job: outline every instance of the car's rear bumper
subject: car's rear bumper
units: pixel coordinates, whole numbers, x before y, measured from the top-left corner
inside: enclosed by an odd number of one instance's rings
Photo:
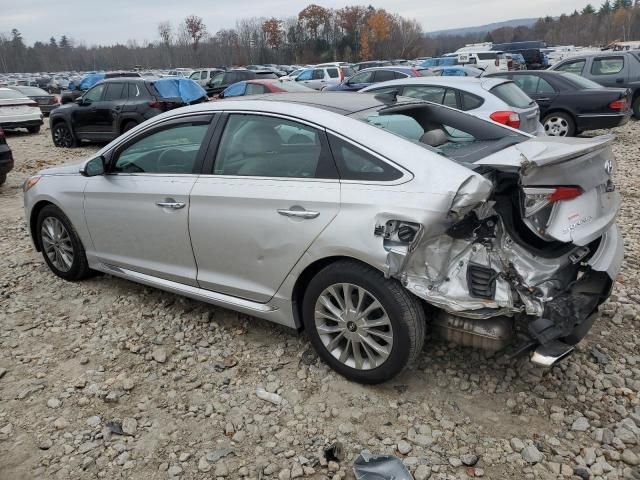
[[[0,128],[7,129],[27,128],[31,127],[40,126],[44,123],[42,117],[37,119],[33,119],[16,121],[12,121],[0,122]]]
[[[8,145],[2,144],[0,147],[0,175],[4,175],[11,171],[14,167],[14,161],[11,150]]]
[[[47,114],[49,113],[56,108],[57,108],[61,105],[59,104],[46,104],[42,105],[39,105],[39,107],[43,114]]]
[[[631,118],[632,112],[630,111],[622,114],[585,114],[577,116],[576,126],[578,130],[592,130],[613,128],[625,125],[629,120]]]

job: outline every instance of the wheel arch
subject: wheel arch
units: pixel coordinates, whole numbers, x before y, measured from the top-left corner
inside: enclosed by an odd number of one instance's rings
[[[555,113],[561,113],[566,114],[571,117],[575,125],[577,122],[577,117],[575,113],[568,109],[564,107],[554,107],[546,111],[542,119],[540,120],[542,121],[549,116]]]
[[[368,263],[353,257],[345,255],[338,255],[334,256],[326,257],[314,261],[305,267],[296,280],[292,291],[291,302],[295,325],[299,332],[304,330],[304,324],[302,320],[302,307],[304,295],[306,291],[306,287],[313,277],[323,269],[336,262],[346,260],[358,263],[362,265],[375,270],[379,269]]]
[[[38,217],[43,208],[47,206],[51,205],[55,206],[59,208],[56,204],[50,201],[46,200],[40,200],[31,209],[29,221],[30,233],[33,243],[35,247],[36,251],[40,252],[42,247],[41,246],[39,238],[36,231],[37,229],[37,223]]]

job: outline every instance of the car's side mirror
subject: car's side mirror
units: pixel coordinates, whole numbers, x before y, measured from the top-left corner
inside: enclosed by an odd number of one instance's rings
[[[81,106],[89,103],[91,103],[86,101],[81,97],[80,97],[75,100],[75,103]]]
[[[80,174],[87,177],[99,176],[105,174],[105,158],[102,156],[98,156],[86,162],[80,170]]]

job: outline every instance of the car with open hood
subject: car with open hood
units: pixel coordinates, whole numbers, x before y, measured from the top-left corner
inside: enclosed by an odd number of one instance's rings
[[[384,95],[280,93],[205,103],[163,113],[132,129],[81,163],[44,170],[25,181],[24,200],[27,224],[33,243],[54,275],[77,282],[97,270],[305,331],[321,358],[342,375],[357,382],[376,383],[390,379],[421,354],[427,328],[454,342],[485,349],[531,352],[532,362],[549,366],[567,356],[590,329],[619,272],[623,257],[623,241],[615,222],[621,199],[615,187],[616,162],[612,150],[613,137],[578,138],[536,137],[440,104]]]

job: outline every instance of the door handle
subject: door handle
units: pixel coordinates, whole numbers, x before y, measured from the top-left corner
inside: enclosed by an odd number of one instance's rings
[[[278,209],[277,212],[281,215],[289,217],[301,218],[306,219],[312,219],[317,218],[320,214],[320,212],[302,210],[284,209]]]
[[[537,99],[537,101],[547,102],[551,100],[550,98],[546,97],[542,98]]]
[[[184,208],[186,204],[181,202],[170,201],[166,201],[164,202],[156,202],[156,205],[162,208],[164,208],[175,209],[175,210]]]
[[[617,80],[616,78],[616,83],[620,84],[624,82],[624,79],[622,78],[618,78]]]

